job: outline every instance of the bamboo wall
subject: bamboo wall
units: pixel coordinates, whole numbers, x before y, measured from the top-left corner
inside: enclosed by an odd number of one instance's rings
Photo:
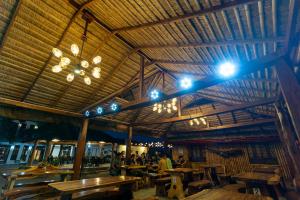
[[[237,149],[241,149],[244,153],[239,156],[227,158],[224,158],[204,148],[206,159],[206,163],[211,164],[220,164],[224,165],[226,169],[226,173],[233,174],[249,171],[255,167],[262,165],[271,165],[269,164],[251,164],[249,158],[248,151],[250,151],[249,146],[240,144],[242,145],[224,145],[218,146],[216,145],[208,147],[221,151],[224,150]],[[281,144],[272,144],[268,146],[272,154],[276,155],[277,161],[280,168],[283,176],[285,180],[291,180],[291,175],[289,170],[287,161]],[[175,146],[172,151],[173,159],[177,160],[179,155],[183,155],[185,159],[189,159],[189,155],[191,155],[191,148],[186,146]],[[201,162],[194,162],[192,167],[197,167]]]

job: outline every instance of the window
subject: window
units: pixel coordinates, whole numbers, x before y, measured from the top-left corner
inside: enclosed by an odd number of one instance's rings
[[[10,160],[16,160],[17,158],[18,153],[20,148],[20,145],[15,145],[11,146],[11,148],[12,152],[13,150]]]
[[[20,157],[21,162],[25,162],[28,154],[29,154],[30,150],[29,151],[29,146],[24,146],[22,151],[21,158]]]
[[[194,146],[190,149],[192,150],[191,153],[191,161],[194,162],[206,162],[206,154],[205,149],[201,146]]]
[[[0,145],[0,163],[4,163],[6,162],[10,147],[9,145]]]
[[[272,150],[272,145],[258,144],[254,144],[256,145],[248,145],[247,149],[249,157],[250,163],[253,164],[277,164],[277,159],[275,154]]]

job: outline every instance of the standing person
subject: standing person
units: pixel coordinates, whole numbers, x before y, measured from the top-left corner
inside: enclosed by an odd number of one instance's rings
[[[167,157],[165,153],[163,153],[160,160],[158,164],[158,173],[164,173],[166,169],[167,170],[168,168],[167,161]]]
[[[113,176],[117,176],[121,174],[121,153],[118,153],[114,152],[115,154],[113,161],[113,162],[110,173]]]

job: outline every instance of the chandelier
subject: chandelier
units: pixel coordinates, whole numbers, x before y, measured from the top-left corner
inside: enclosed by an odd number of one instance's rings
[[[171,101],[167,102],[168,101],[164,101],[161,103],[155,103],[153,107],[153,111],[155,112],[156,110],[159,114],[160,113],[163,111],[167,111],[165,112],[170,113],[173,111],[171,110],[176,111],[177,111],[177,105],[176,107],[177,99],[178,98],[173,98]]]
[[[101,70],[102,69],[98,66],[101,62],[102,58],[98,55],[93,58],[91,63],[86,60],[82,58],[82,54],[84,47],[84,45],[87,39],[87,32],[88,24],[92,22],[92,18],[86,13],[83,15],[83,19],[86,21],[83,35],[82,36],[82,41],[81,50],[78,45],[74,43],[70,46],[70,50],[73,56],[74,56],[72,60],[66,56],[65,56],[61,50],[57,48],[52,48],[52,52],[55,57],[60,58],[60,63],[52,67],[52,72],[57,73],[58,73],[65,69],[70,68],[71,72],[67,74],[66,79],[68,82],[72,82],[76,76],[82,77],[85,84],[90,85],[91,83],[91,79],[89,75],[88,74],[88,69],[91,68],[93,69],[90,72],[93,77],[98,79],[102,75],[100,74]]]
[[[202,117],[198,119],[196,118],[189,121],[190,126],[193,126],[195,121],[196,125],[200,125],[200,121],[201,121],[203,125],[207,125],[206,119],[203,117]]]

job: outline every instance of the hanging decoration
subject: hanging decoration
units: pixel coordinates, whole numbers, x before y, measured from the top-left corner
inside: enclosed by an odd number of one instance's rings
[[[156,112],[161,113],[162,111],[166,111],[167,113],[171,113],[173,111],[177,111],[178,107],[177,109],[177,98],[174,98],[170,101],[164,101],[161,103],[155,103],[153,106],[153,111]]]

